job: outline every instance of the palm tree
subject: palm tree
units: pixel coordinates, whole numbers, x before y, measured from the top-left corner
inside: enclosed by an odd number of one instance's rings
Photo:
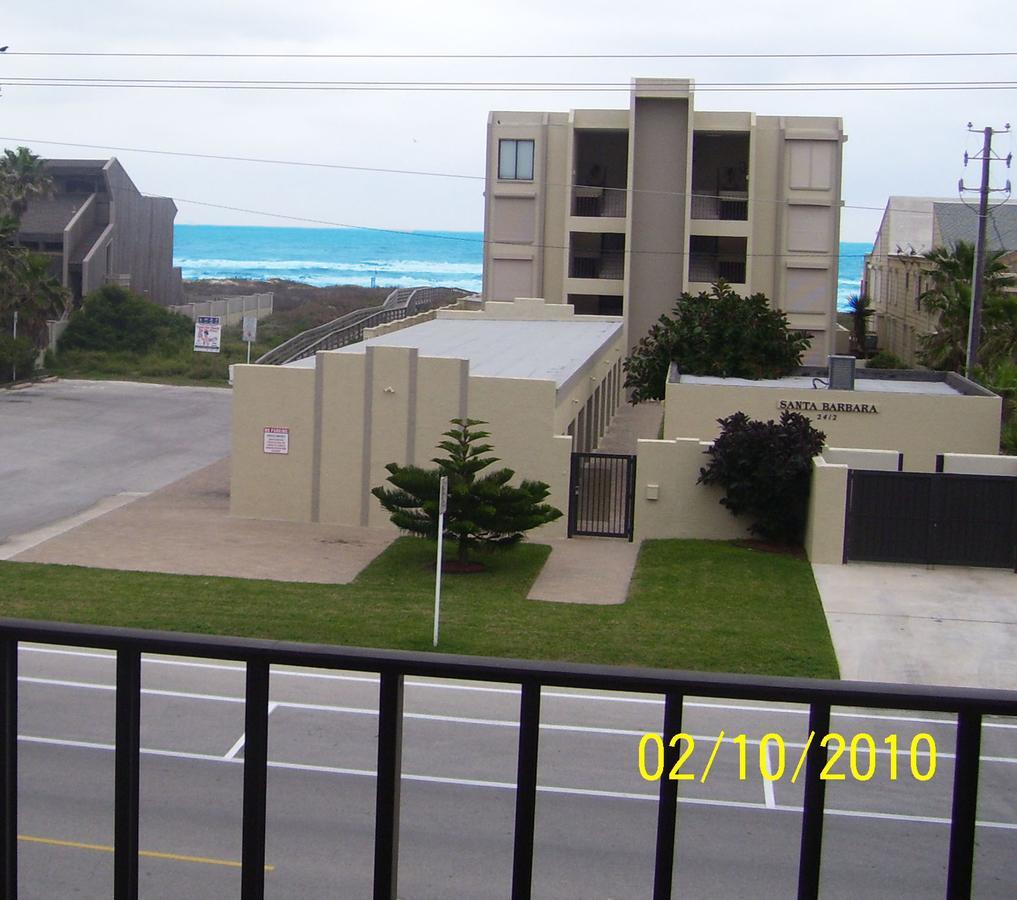
[[[919,358],[932,369],[963,371],[965,366],[971,303],[973,269],[975,256],[974,245],[960,240],[951,248],[937,247],[923,255],[934,265],[929,273],[933,285],[918,298],[938,314],[937,331],[920,337]],[[986,254],[984,282],[984,312],[979,344],[991,338],[989,332],[995,322],[1005,317],[1006,296],[1002,289],[1011,282],[1013,276],[1001,260],[1004,251],[992,251]]]
[[[849,310],[852,316],[853,334],[857,355],[865,356],[866,348],[866,338],[868,331],[868,319],[875,313],[871,305],[871,301],[867,294],[852,294],[848,299]]]
[[[43,160],[25,147],[18,147],[17,150],[4,149],[4,156],[0,160],[0,197],[7,212],[19,222],[27,208],[31,198],[48,196],[52,191],[53,185],[52,180],[43,170]]]

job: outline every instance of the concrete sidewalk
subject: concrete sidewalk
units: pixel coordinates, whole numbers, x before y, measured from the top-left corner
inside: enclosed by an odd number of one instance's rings
[[[35,544],[8,557],[13,561],[63,564],[126,570],[319,583],[348,583],[398,535],[394,530],[233,518],[229,516],[229,457],[194,473],[162,489],[107,511],[97,508],[95,518],[85,514],[12,539],[15,548]]]
[[[528,599],[558,602],[605,605],[620,604],[625,601],[639,551],[639,544],[615,538],[581,537],[546,541],[552,548],[552,552],[528,594]]]

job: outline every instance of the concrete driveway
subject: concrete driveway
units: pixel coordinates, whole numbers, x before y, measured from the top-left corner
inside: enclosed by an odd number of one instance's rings
[[[1017,690],[1017,574],[1005,570],[941,566],[931,568],[892,564],[853,563],[846,565],[812,565],[844,680],[991,688]]]
[[[59,381],[0,391],[0,544],[9,536],[22,534],[73,517],[98,506],[98,512],[151,492],[227,455],[230,449],[232,393],[227,389],[100,381]]]

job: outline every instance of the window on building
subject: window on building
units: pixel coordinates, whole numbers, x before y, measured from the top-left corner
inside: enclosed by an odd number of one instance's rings
[[[534,174],[534,141],[530,139],[500,139],[499,146],[498,178],[502,180],[533,180]]]

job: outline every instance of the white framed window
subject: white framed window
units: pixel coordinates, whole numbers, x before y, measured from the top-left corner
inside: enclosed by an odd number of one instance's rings
[[[523,180],[532,181],[534,177],[534,139],[500,139],[499,143],[498,158],[498,179],[503,180]]]

